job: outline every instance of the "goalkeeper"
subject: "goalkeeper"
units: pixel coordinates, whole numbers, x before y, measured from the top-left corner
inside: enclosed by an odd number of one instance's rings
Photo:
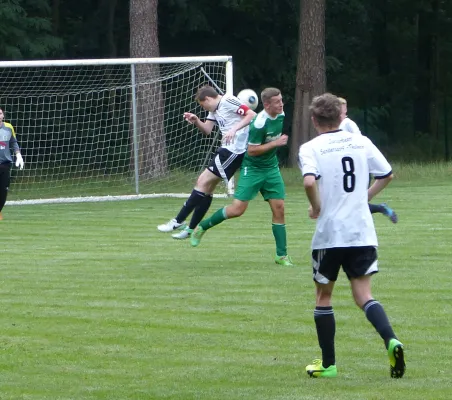
[[[0,107],[0,220],[4,219],[1,212],[6,202],[9,184],[10,184],[10,175],[11,165],[13,161],[12,159],[11,150],[15,152],[16,160],[15,165],[21,169],[24,167],[24,162],[20,152],[20,148],[18,144],[13,126],[7,122],[3,122],[4,116],[3,110]]]
[[[278,88],[265,88],[260,95],[264,108],[250,125],[250,135],[247,153],[242,164],[238,183],[232,204],[218,210],[211,216],[200,223],[192,234],[190,239],[192,247],[198,246],[204,233],[209,229],[221,223],[227,219],[239,217],[245,212],[250,201],[260,192],[265,200],[269,203],[272,213],[272,230],[276,244],[276,253],[275,262],[280,265],[287,266],[293,266],[293,262],[287,253],[287,243],[284,208],[285,186],[280,172],[277,154],[277,148],[287,145],[288,136],[282,133],[284,117],[282,94]]]
[[[216,123],[222,134],[222,144],[213,157],[207,168],[201,173],[191,194],[184,204],[175,218],[164,224],[158,226],[157,229],[162,232],[181,231],[172,235],[173,239],[187,239],[192,234],[193,230],[206,214],[212,202],[212,195],[218,183],[222,180],[226,182],[232,177],[241,164],[245,154],[248,138],[248,126],[256,115],[249,107],[241,103],[239,99],[229,94],[221,95],[211,86],[206,85],[198,89],[195,99],[204,110],[208,111],[208,115],[205,121],[201,121],[195,114],[187,112],[182,116],[188,123],[193,124],[205,135],[210,135]],[[192,218],[188,226],[183,222],[193,212]]]

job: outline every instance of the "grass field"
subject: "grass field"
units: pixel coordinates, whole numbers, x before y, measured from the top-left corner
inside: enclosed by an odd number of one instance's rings
[[[4,209],[0,298],[0,399],[219,399],[345,399],[450,399],[452,376],[451,316],[452,312],[452,235],[451,166],[425,168],[400,168],[399,178],[377,200],[389,202],[399,213],[400,221],[396,226],[380,215],[375,216],[380,244],[380,272],[374,279],[374,296],[384,305],[396,332],[405,345],[408,371],[402,380],[390,380],[388,362],[383,343],[363,314],[352,302],[346,277],[341,273],[335,293],[334,306],[337,324],[337,352],[338,378],[331,380],[308,379],[304,371],[305,364],[320,356],[313,320],[314,300],[309,247],[314,225],[307,217],[307,204],[296,174],[287,173],[288,193],[286,206],[289,252],[297,265],[294,269],[278,267],[273,263],[274,249],[268,205],[256,199],[242,218],[227,222],[206,234],[200,247],[193,249],[188,242],[176,242],[168,235],[157,232],[156,225],[172,217],[181,204],[181,199],[153,199],[122,202],[9,206]],[[229,203],[228,199],[214,199],[212,210]]]

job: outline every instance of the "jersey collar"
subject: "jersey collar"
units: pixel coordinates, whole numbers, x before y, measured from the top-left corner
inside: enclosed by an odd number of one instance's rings
[[[322,133],[322,134],[326,134],[339,132],[343,130],[341,129],[335,129],[337,130],[327,131]]]

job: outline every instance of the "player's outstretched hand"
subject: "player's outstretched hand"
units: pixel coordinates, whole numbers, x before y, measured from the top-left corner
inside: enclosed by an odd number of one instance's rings
[[[277,145],[280,147],[286,145],[288,141],[288,135],[284,134],[280,136],[277,140]]]
[[[15,166],[20,168],[18,169],[22,170],[24,168],[24,164],[23,157],[22,159],[21,153],[17,153],[15,154],[16,158]]]
[[[227,145],[234,142],[235,134],[235,132],[233,131],[229,131],[223,136],[222,141],[223,143]]]
[[[194,124],[198,119],[198,118],[195,114],[187,112],[186,111],[183,115],[183,118],[188,122],[191,124]]]

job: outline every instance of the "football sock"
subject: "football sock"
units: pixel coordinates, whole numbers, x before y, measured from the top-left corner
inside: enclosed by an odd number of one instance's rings
[[[389,340],[396,337],[384,309],[380,303],[373,299],[365,303],[365,304],[362,308],[365,313],[367,318],[375,328],[382,338],[384,340],[386,348],[388,347]]]
[[[206,214],[208,210],[209,209],[213,199],[212,195],[205,195],[201,202],[194,210],[189,226],[190,229],[195,229],[198,224],[199,224]]]
[[[225,207],[220,209],[216,211],[208,218],[203,221],[202,221],[198,224],[204,229],[202,230],[207,230],[219,224],[227,219],[225,208]]]
[[[203,193],[194,189],[193,189],[192,193],[186,201],[176,217],[176,221],[181,224],[195,208],[197,206],[203,201],[206,196],[207,195]]]
[[[286,256],[287,254],[287,242],[286,229],[285,224],[282,224],[272,223],[272,231],[275,239],[276,245],[276,252],[277,256]]]
[[[369,202],[368,207],[369,205],[369,209],[372,214],[375,213],[383,213],[384,209],[381,205],[374,204],[370,204]]]
[[[332,365],[335,365],[335,346],[334,342],[336,325],[335,322],[334,312],[332,306],[323,307],[317,306],[314,311],[314,316],[319,344],[322,352],[322,364],[325,369]]]

